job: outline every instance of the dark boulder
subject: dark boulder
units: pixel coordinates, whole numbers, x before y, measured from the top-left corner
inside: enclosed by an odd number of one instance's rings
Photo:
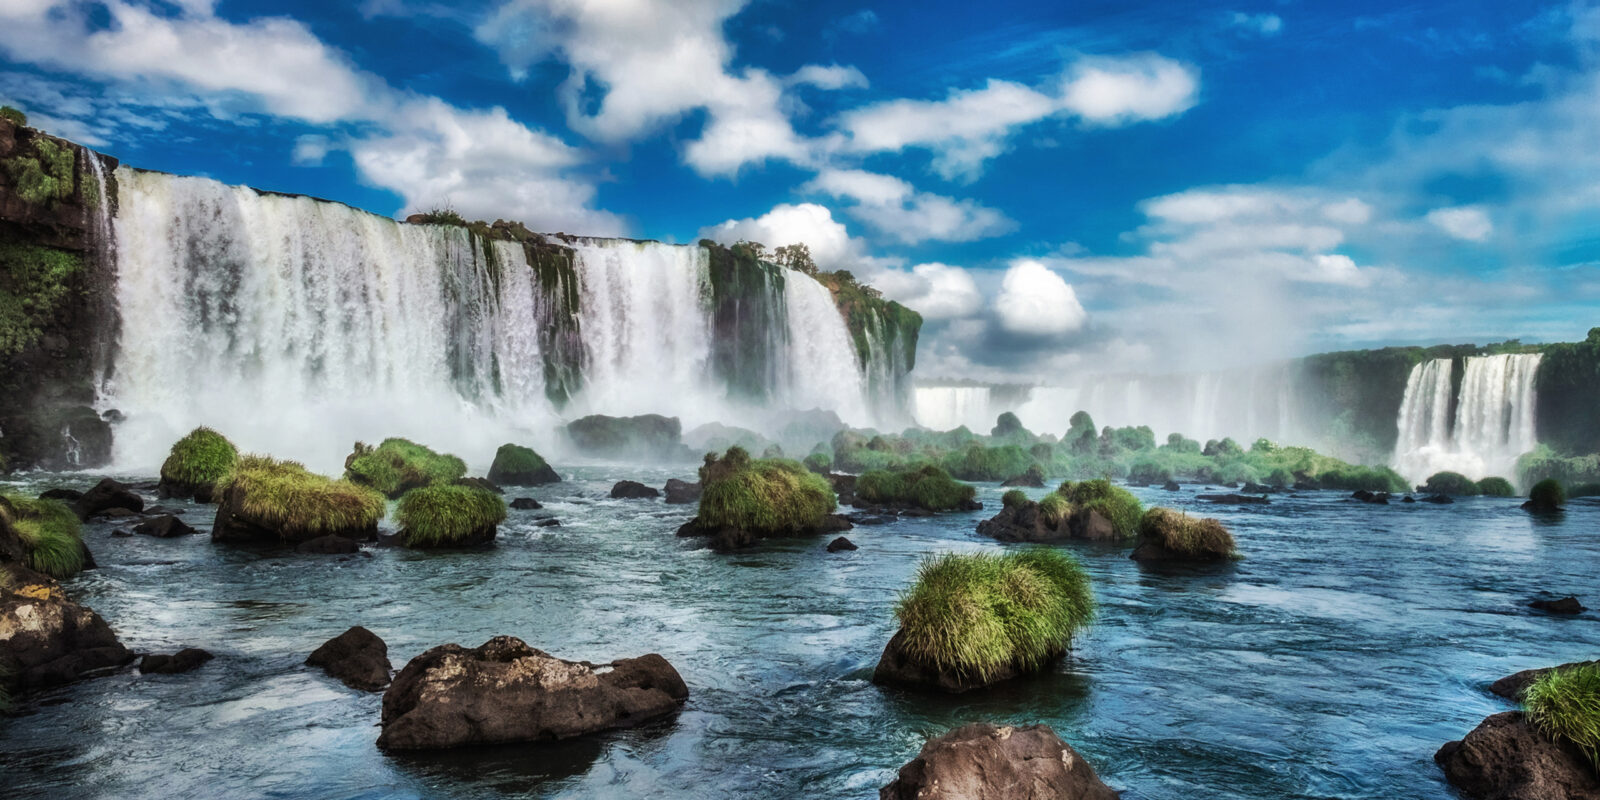
[[[1387,492],[1382,492],[1376,493],[1363,489],[1352,492],[1351,499],[1364,503],[1371,504],[1389,504],[1392,496]]]
[[[1045,484],[1042,473],[1031,470],[1029,472],[1009,478],[1002,482],[1002,487],[1014,487],[1043,488]]]
[[[39,499],[50,499],[59,500],[68,503],[74,503],[82,497],[83,493],[75,490],[63,488],[56,488],[44,491],[38,495]]]
[[[1246,482],[1240,491],[1245,494],[1266,494],[1278,491],[1270,486],[1252,482]]]
[[[1411,495],[1405,495],[1402,499],[1401,503],[1409,504],[1413,504],[1417,502],[1415,498]]]
[[[957,694],[981,688],[1047,669],[1065,656],[1066,650],[1062,648],[1044,661],[1042,665],[1029,669],[1017,664],[1009,664],[993,671],[986,678],[933,667],[915,659],[904,649],[904,631],[897,631],[887,644],[874,671],[872,679],[874,683],[896,686],[919,690],[928,690]]]
[[[67,683],[100,671],[126,664],[136,656],[124,647],[104,620],[92,610],[69,600],[54,580],[13,563],[0,565],[0,573],[6,576],[0,587],[0,684],[16,694]]]
[[[1315,481],[1307,479],[1301,479],[1294,482],[1292,488],[1297,491],[1316,491],[1321,489],[1320,485]]]
[[[666,504],[690,504],[698,502],[702,493],[702,485],[698,482],[691,483],[676,478],[672,478],[667,481],[663,491]]]
[[[1270,500],[1266,497],[1229,493],[1225,494],[1203,494],[1195,496],[1197,500],[1218,504],[1247,505],[1262,505],[1269,504]]]
[[[851,542],[848,538],[841,536],[830,542],[826,547],[827,552],[854,551],[858,549],[858,546]]]
[[[363,691],[379,691],[390,683],[391,663],[388,658],[386,643],[379,637],[363,627],[355,626],[317,648],[306,660],[307,665],[321,668],[328,674],[351,688]]]
[[[623,480],[614,485],[609,496],[614,499],[652,499],[660,496],[660,492],[654,488],[632,480]]]
[[[1421,502],[1436,504],[1453,504],[1455,501],[1447,495],[1439,494],[1434,494],[1422,498]]]
[[[1167,480],[1162,487],[1164,491],[1174,492],[1182,490],[1180,484],[1173,480]]]
[[[197,534],[196,530],[173,515],[169,514],[147,519],[133,528],[133,533],[160,538],[169,538]]]
[[[1018,505],[1003,508],[991,519],[978,522],[977,532],[1000,541],[1038,543],[1072,540],[1115,542],[1119,540],[1111,521],[1094,509],[1081,509],[1051,524],[1041,512],[1038,502],[1029,501]]]
[[[436,647],[416,657],[401,670],[383,697],[382,726],[378,746],[391,750],[434,749],[472,745],[559,740],[612,729],[632,727],[676,712],[688,698],[688,689],[677,672],[663,657],[653,654],[599,665],[561,660],[534,648],[513,637],[499,636],[473,650],[450,644]]]
[[[510,508],[516,510],[538,510],[544,507],[536,500],[532,498],[520,497],[512,500],[509,504]]]
[[[1522,694],[1527,687],[1547,673],[1557,669],[1565,669],[1577,667],[1598,665],[1600,661],[1566,663],[1558,667],[1538,668],[1521,671],[1495,681],[1489,688],[1492,693],[1510,700],[1521,702]]]
[[[553,518],[545,518],[535,523],[537,527],[546,528],[563,526],[559,519]]]
[[[192,671],[215,657],[210,652],[197,648],[185,648],[172,655],[156,654],[147,654],[142,657],[139,664],[139,671],[144,674],[174,674]]]
[[[1551,600],[1542,599],[1531,601],[1530,607],[1550,613],[1557,614],[1578,614],[1587,610],[1574,595],[1562,598]]]
[[[1447,743],[1433,756],[1449,781],[1467,800],[1591,800],[1600,796],[1600,777],[1579,749],[1570,743],[1556,743],[1537,732],[1523,713],[1514,711],[1492,714],[1462,740]]]
[[[987,723],[975,723],[958,728],[926,743],[916,757],[901,768],[896,779],[880,790],[879,800],[1116,800],[1119,794],[1101,782],[1092,766],[1048,726],[1000,727]]]
[[[343,536],[333,535],[326,535],[298,543],[295,547],[296,552],[307,554],[343,555],[356,553],[360,551],[360,545],[354,540]]]
[[[106,478],[76,500],[76,510],[80,519],[86,520],[98,516],[109,516],[108,512],[117,509],[136,514],[144,509],[144,500],[128,486],[110,478]]]
[[[629,460],[637,459],[658,460],[690,459],[692,456],[682,442],[681,424],[678,418],[648,414],[634,417],[613,417],[598,415],[583,417],[568,424],[567,431],[574,445],[581,451],[592,456]]]

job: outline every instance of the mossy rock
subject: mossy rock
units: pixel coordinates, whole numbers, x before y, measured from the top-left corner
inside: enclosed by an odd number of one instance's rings
[[[679,534],[711,536],[717,549],[733,549],[766,537],[795,536],[840,530],[839,520],[831,515],[836,507],[836,497],[828,481],[797,462],[786,459],[751,459],[743,448],[733,446],[721,458],[709,453],[699,472],[702,490],[697,517],[681,530]]]
[[[1139,542],[1130,558],[1142,561],[1220,561],[1237,559],[1237,551],[1233,537],[1218,520],[1211,518],[1197,518],[1166,508],[1152,508],[1144,514],[1139,523]]]
[[[216,483],[218,510],[212,533],[213,541],[258,541],[297,544],[331,534],[359,540],[375,539],[378,523],[388,510],[384,496],[372,488],[311,473],[297,462],[276,460],[263,456],[248,455],[240,457],[233,471]]]
[[[434,485],[410,491],[401,498],[396,511],[396,520],[400,526],[400,540],[405,546],[415,548],[464,547],[492,543],[497,535],[497,526],[506,519],[507,509],[503,500],[495,494],[475,487],[456,485]]]
[[[860,476],[856,486],[856,495],[859,500],[874,505],[920,509],[929,511],[971,510],[982,507],[974,501],[976,491],[974,487],[956,481],[946,472],[937,466],[927,465],[915,469],[894,471],[886,470],[871,471]]]
[[[216,482],[231,472],[238,460],[238,450],[225,436],[210,428],[201,426],[197,428],[174,444],[160,471],[159,496],[163,498],[191,498],[200,503],[213,502]]]
[[[375,489],[391,499],[396,499],[412,489],[439,484],[449,484],[463,477],[466,471],[466,464],[457,456],[438,453],[424,446],[403,438],[388,438],[375,448],[357,442],[354,452],[346,459],[346,478],[352,482]]]
[[[61,501],[50,499],[35,499],[21,496],[0,494],[0,536],[11,541],[11,547],[20,546],[22,559],[30,569],[60,580],[71,577],[93,563],[81,535],[81,522],[73,509]]]
[[[498,449],[492,465],[487,476],[489,481],[496,484],[514,486],[532,486],[560,482],[560,476],[539,454],[530,448],[508,443]]]
[[[1522,693],[1522,701],[1529,721],[1533,727],[1552,741],[1570,743],[1585,755],[1591,767],[1600,772],[1600,664],[1589,663],[1563,666],[1549,670],[1531,683]]]
[[[1420,490],[1430,494],[1440,494],[1454,496],[1475,496],[1480,494],[1478,483],[1460,473],[1449,471],[1443,471],[1430,476]]]
[[[1507,498],[1516,496],[1515,488],[1507,479],[1499,477],[1487,477],[1477,482],[1478,493],[1485,496]]]
[[[593,414],[568,423],[567,431],[575,446],[588,455],[610,458],[638,458],[661,459],[673,458],[683,454],[681,423],[678,418],[651,414],[630,417],[615,417]]]
[[[1566,502],[1566,495],[1561,483],[1554,478],[1539,481],[1530,489],[1529,500],[1523,504],[1523,508],[1529,511],[1537,513],[1552,513],[1560,511]]]

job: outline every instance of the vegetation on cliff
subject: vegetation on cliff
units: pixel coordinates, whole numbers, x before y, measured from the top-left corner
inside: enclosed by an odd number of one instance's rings
[[[1589,663],[1552,669],[1537,679],[1524,691],[1522,701],[1529,720],[1535,728],[1555,742],[1570,742],[1579,749],[1596,769],[1600,771],[1600,664]]]
[[[18,196],[31,206],[49,207],[71,200],[76,192],[75,172],[77,150],[70,143],[51,137],[39,135],[30,140],[31,147],[0,161],[12,181]]]
[[[1595,398],[1600,392],[1600,326],[1590,330],[1583,342],[1554,344],[1545,346],[1535,381],[1537,438],[1557,456],[1578,456],[1600,454],[1600,405]],[[1600,480],[1600,464],[1590,474],[1585,480]],[[1571,476],[1543,475],[1542,477],[1561,477],[1569,482],[1578,478]]]
[[[0,243],[0,357],[14,355],[38,342],[45,329],[67,303],[84,267],[83,257],[76,253],[42,246],[18,243]]]

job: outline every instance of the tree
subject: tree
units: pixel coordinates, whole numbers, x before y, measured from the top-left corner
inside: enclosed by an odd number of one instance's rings
[[[781,266],[798,271],[811,276],[817,276],[818,268],[812,257],[806,244],[802,243],[795,243],[778,247],[773,254],[773,262]]]

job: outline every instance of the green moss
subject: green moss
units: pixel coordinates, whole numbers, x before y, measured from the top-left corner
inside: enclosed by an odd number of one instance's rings
[[[1405,492],[1409,487],[1407,481],[1388,467],[1351,466],[1347,465],[1313,475],[1314,479],[1325,489],[1335,489],[1349,491],[1363,490],[1377,492]]]
[[[1259,483],[1260,475],[1257,470],[1245,463],[1236,461],[1218,466],[1212,472],[1212,481],[1225,484],[1230,483]]]
[[[493,493],[476,487],[455,485],[432,485],[408,491],[400,500],[396,510],[396,521],[401,527],[403,545],[410,547],[433,547],[457,545],[471,541],[475,535],[504,521],[507,513],[504,501]]]
[[[1498,477],[1487,477],[1477,482],[1476,487],[1479,494],[1494,497],[1512,497],[1517,496],[1514,487],[1508,480]]]
[[[1523,693],[1523,704],[1529,720],[1537,730],[1554,741],[1570,743],[1578,748],[1596,769],[1600,771],[1600,665],[1589,664],[1551,670],[1532,683]]]
[[[1163,484],[1173,479],[1173,472],[1171,467],[1156,455],[1142,455],[1132,462],[1128,472],[1128,481],[1137,484]]]
[[[16,193],[27,203],[34,206],[53,207],[58,203],[71,200],[75,190],[76,148],[47,136],[36,136],[31,141],[31,155],[17,154],[5,160],[3,165],[15,184]]]
[[[829,472],[832,466],[833,459],[830,454],[824,453],[812,453],[804,458],[802,464],[809,470],[821,474],[825,474]]]
[[[426,447],[402,438],[388,438],[375,449],[358,443],[353,457],[348,463],[346,477],[350,481],[376,489],[394,499],[410,489],[432,485],[450,483],[462,477],[466,471],[465,463],[456,456],[438,453]]]
[[[491,482],[513,485],[534,485],[559,481],[560,479],[544,458],[532,449],[514,444],[508,443],[499,447],[487,476]]]
[[[73,293],[84,267],[82,257],[75,253],[39,246],[0,242],[0,357],[15,354],[37,343],[45,327],[55,320]]]
[[[238,494],[237,512],[254,523],[279,530],[285,540],[298,541],[323,535],[365,530],[374,526],[386,513],[385,497],[373,489],[344,480],[334,480],[310,472],[297,462],[275,460],[265,456],[245,455],[239,458],[233,471],[217,482],[218,497],[230,492]]]
[[[932,465],[926,465],[915,469],[871,471],[861,475],[857,482],[856,495],[870,503],[907,505],[931,511],[944,511],[958,508],[975,497],[975,487],[955,481],[944,470]]]
[[[1445,471],[1434,474],[1428,478],[1423,487],[1423,491],[1435,494],[1440,494],[1460,496],[1475,496],[1479,494],[1478,484],[1460,473]]]
[[[36,499],[11,495],[2,495],[10,511],[0,511],[9,518],[11,528],[18,536],[27,552],[28,565],[31,569],[58,579],[67,579],[83,569],[85,551],[81,537],[81,524],[75,512],[66,504],[56,500]]]
[[[732,447],[721,459],[709,453],[699,473],[703,489],[699,507],[698,521],[705,528],[730,527],[760,536],[797,535],[817,530],[838,503],[827,480],[796,462],[785,459],[751,460],[744,448]]]
[[[1002,497],[1002,504],[1004,508],[1016,508],[1024,506],[1030,501],[1026,493],[1019,489],[1013,489],[1004,493]]]
[[[207,486],[212,485],[232,470],[238,459],[238,450],[225,436],[210,428],[201,426],[195,429],[173,445],[160,470],[161,480],[191,486]]]
[[[904,649],[913,660],[941,670],[984,681],[1012,666],[1028,671],[1040,668],[1064,653],[1074,635],[1088,625],[1094,612],[1094,601],[1088,575],[1070,555],[1058,550],[1041,548],[1004,554],[942,554],[923,560],[913,587],[902,596],[894,611],[901,625]]]
[[[1139,500],[1130,492],[1112,484],[1109,480],[1100,479],[1075,483],[1065,483],[1057,489],[1057,494],[1065,498],[1075,508],[1095,511],[1108,520],[1119,537],[1127,539],[1136,536],[1143,509]]]
[[[1519,457],[1516,470],[1519,481],[1522,485],[1531,485],[1547,478],[1559,480],[1565,485],[1600,482],[1600,452],[1594,452],[1584,455],[1567,457],[1559,455],[1547,445],[1541,444]]]
[[[11,106],[0,106],[0,117],[7,120],[20,127],[27,125],[27,119],[25,113]]]
[[[1529,498],[1535,505],[1547,508],[1558,508],[1566,503],[1566,495],[1560,482],[1554,479],[1546,479],[1535,484],[1530,491]]]
[[[1176,555],[1194,558],[1225,559],[1237,557],[1234,539],[1218,520],[1209,518],[1195,518],[1167,508],[1152,508],[1144,514],[1139,523],[1140,542],[1151,542]]]

